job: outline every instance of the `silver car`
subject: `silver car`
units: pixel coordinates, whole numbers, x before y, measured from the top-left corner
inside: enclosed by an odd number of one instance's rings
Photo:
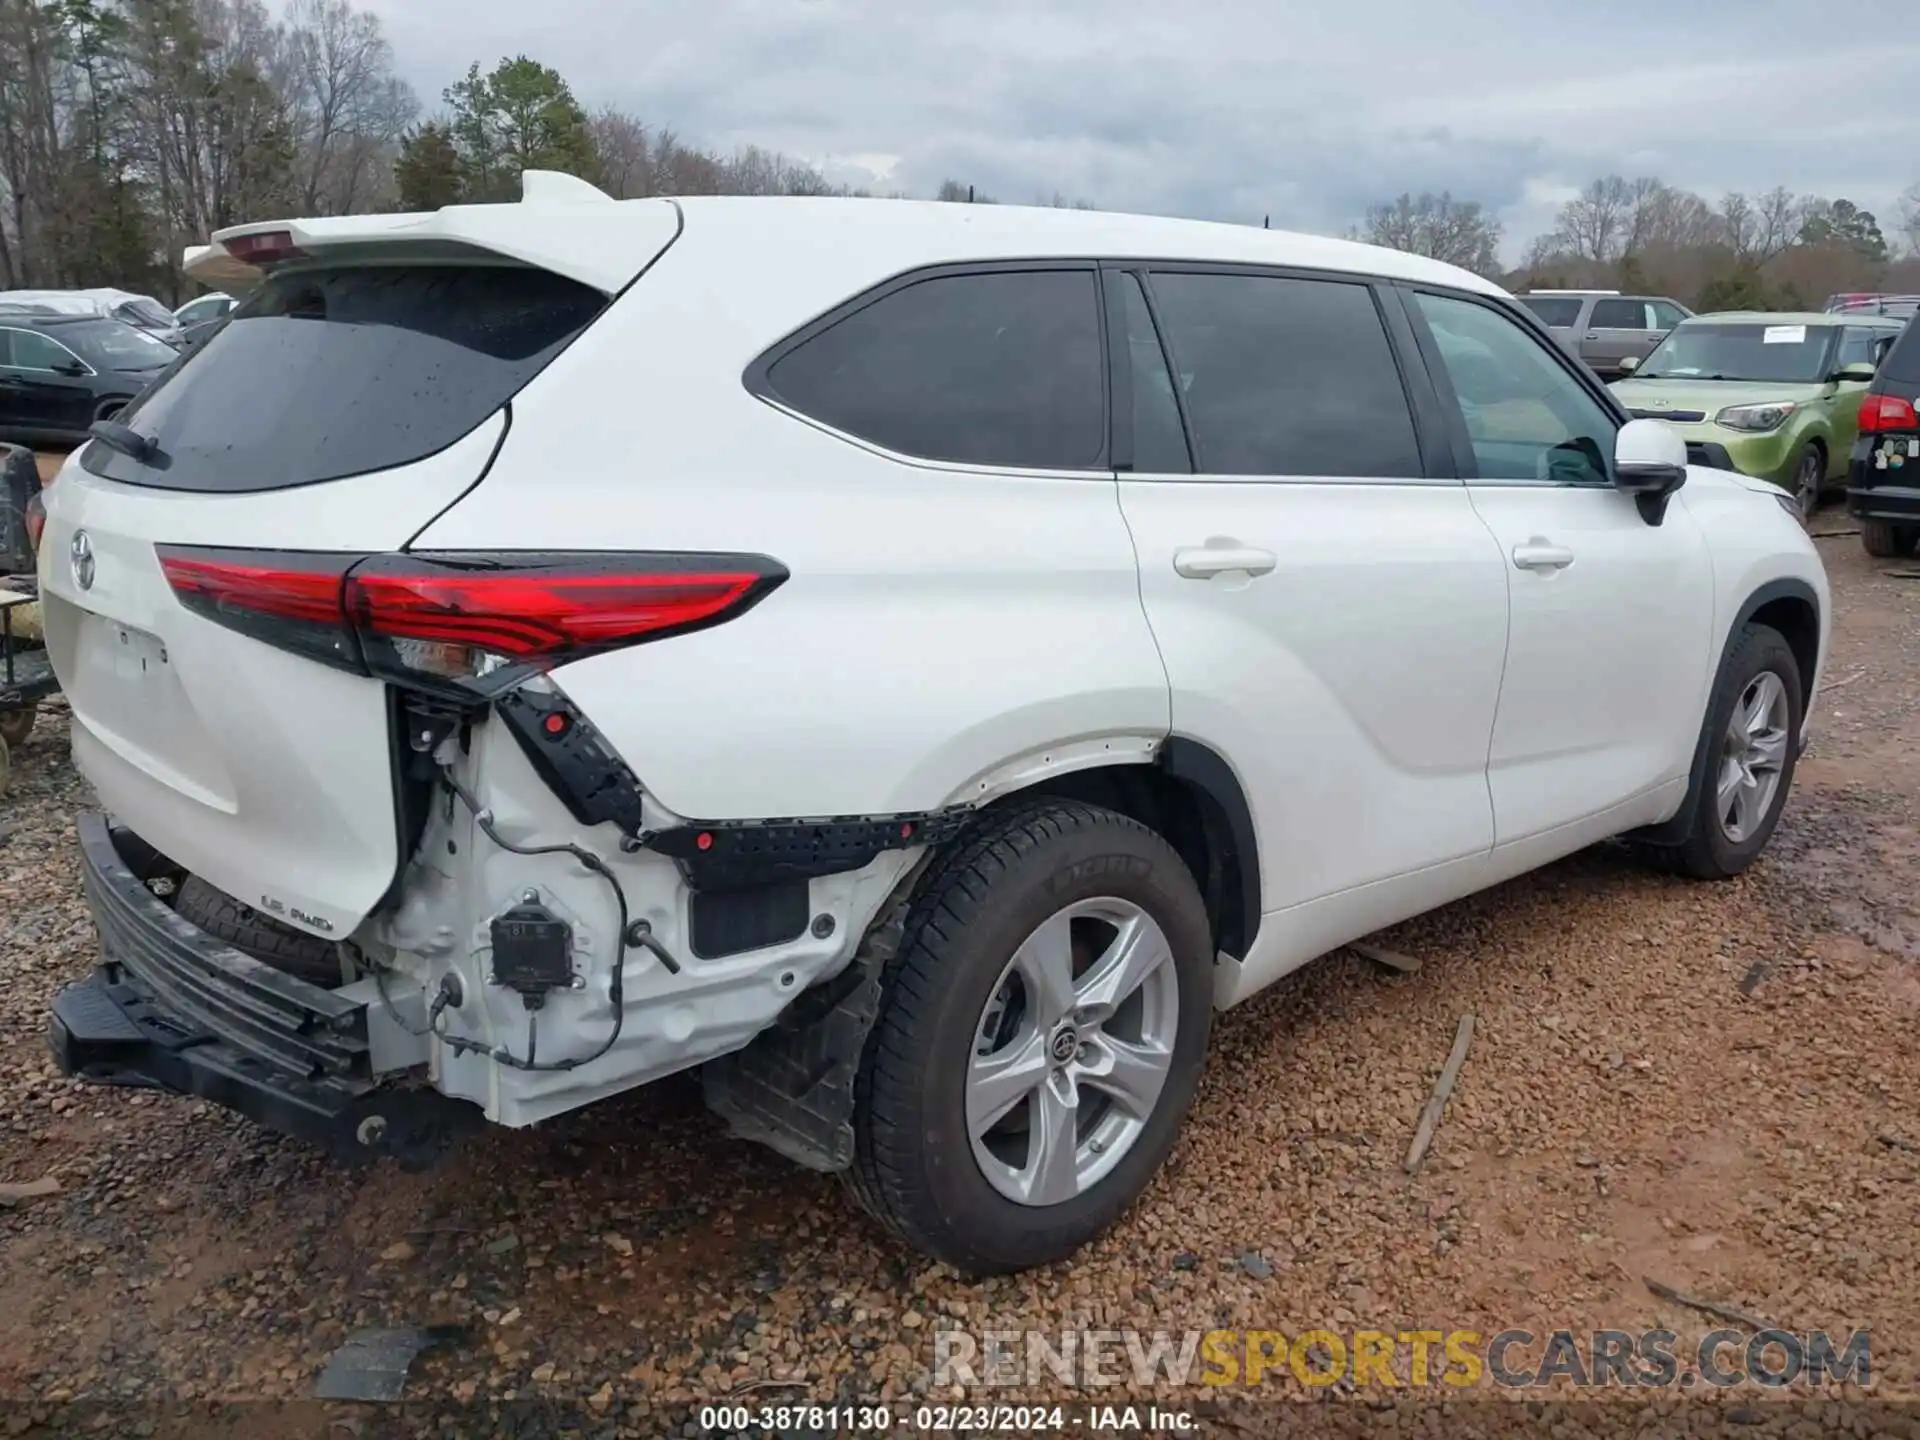
[[[1580,290],[1532,290],[1516,297],[1602,378],[1613,379],[1625,374],[1624,360],[1642,361],[1674,326],[1694,312],[1668,297],[1624,296],[1616,291]]]

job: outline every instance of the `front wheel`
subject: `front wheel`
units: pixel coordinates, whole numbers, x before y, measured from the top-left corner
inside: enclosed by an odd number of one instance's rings
[[[1170,1151],[1198,1085],[1212,1016],[1211,929],[1193,876],[1165,840],[1128,817],[1076,802],[1040,801],[988,815],[931,873],[913,904],[856,1085],[856,1160],[846,1182],[865,1209],[914,1246],[972,1276],[1015,1271],[1065,1258],[1111,1226],[1143,1191]]]
[[[1810,442],[1802,449],[1795,471],[1795,497],[1803,522],[1810,523],[1818,510],[1824,489],[1826,462],[1824,453],[1817,444]]]
[[[1745,871],[1761,853],[1772,835],[1789,792],[1797,758],[1795,739],[1802,731],[1803,683],[1796,658],[1782,634],[1765,625],[1747,624],[1724,662],[1710,699],[1700,751],[1683,811],[1688,826],[1680,842],[1651,850],[1652,858],[1664,867],[1700,879],[1726,879]]]

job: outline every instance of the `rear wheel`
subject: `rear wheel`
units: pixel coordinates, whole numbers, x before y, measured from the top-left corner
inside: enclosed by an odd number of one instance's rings
[[[864,1208],[915,1247],[972,1275],[1018,1270],[1065,1258],[1112,1225],[1142,1192],[1169,1152],[1197,1087],[1212,1016],[1211,929],[1192,875],[1165,840],[1129,818],[1077,802],[1041,801],[986,817],[925,881],[908,918],[856,1086],[856,1160],[846,1182]]]
[[[1826,455],[1817,443],[1809,442],[1802,450],[1795,470],[1795,496],[1803,521],[1811,522],[1821,502],[1825,479]]]
[[[1712,694],[1705,721],[1704,741],[1683,812],[1688,821],[1684,837],[1674,845],[1648,848],[1649,857],[1669,870],[1703,879],[1725,879],[1743,872],[1765,850],[1789,793],[1797,757],[1795,740],[1802,728],[1803,684],[1795,655],[1782,635],[1769,627],[1749,624],[1726,658]]]
[[[340,961],[333,943],[278,922],[190,874],[181,885],[175,901],[176,912],[195,926],[275,968],[325,988],[335,988],[343,982]]]
[[[1895,524],[1886,520],[1864,519],[1862,523],[1862,542],[1867,555],[1879,558],[1903,558],[1913,555],[1920,540],[1920,526]]]

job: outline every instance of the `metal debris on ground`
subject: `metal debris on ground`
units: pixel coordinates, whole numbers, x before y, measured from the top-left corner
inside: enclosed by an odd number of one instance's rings
[[[1649,1291],[1659,1298],[1728,1322],[1741,1325],[1755,1332],[1779,1328],[1760,1318],[1718,1302],[1688,1295],[1648,1276],[1643,1276],[1643,1283]]]
[[[355,1332],[333,1353],[314,1387],[314,1398],[335,1400],[390,1402],[401,1398],[412,1362],[424,1351],[463,1339],[470,1333],[464,1325],[443,1325],[423,1327],[379,1328]]]
[[[1363,943],[1352,943],[1347,948],[1356,954],[1380,967],[1397,973],[1410,974],[1418,972],[1422,965],[1418,959],[1393,951]]]
[[[1414,1138],[1402,1166],[1409,1175],[1416,1172],[1430,1145],[1447,1100],[1452,1092],[1472,1039],[1475,1023],[1473,1014],[1469,1012],[1460,1019],[1452,1050],[1436,1084],[1435,1088],[1421,1115]]]

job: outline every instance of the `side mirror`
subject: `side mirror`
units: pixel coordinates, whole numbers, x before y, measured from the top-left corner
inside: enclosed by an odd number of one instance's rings
[[[1638,369],[1641,362],[1640,357],[1629,355],[1622,358],[1618,363],[1618,367],[1623,377],[1631,374]]]
[[[69,359],[57,362],[51,367],[56,373],[69,377],[76,378],[85,376],[88,372],[86,366],[77,360]]]
[[[1643,519],[1652,526],[1662,523],[1669,498],[1685,483],[1687,476],[1687,447],[1678,432],[1661,420],[1632,419],[1617,432],[1612,477],[1616,489],[1634,496]]]
[[[1866,362],[1854,362],[1843,366],[1834,372],[1831,378],[1834,383],[1869,383],[1874,379],[1876,371],[1873,364]]]

